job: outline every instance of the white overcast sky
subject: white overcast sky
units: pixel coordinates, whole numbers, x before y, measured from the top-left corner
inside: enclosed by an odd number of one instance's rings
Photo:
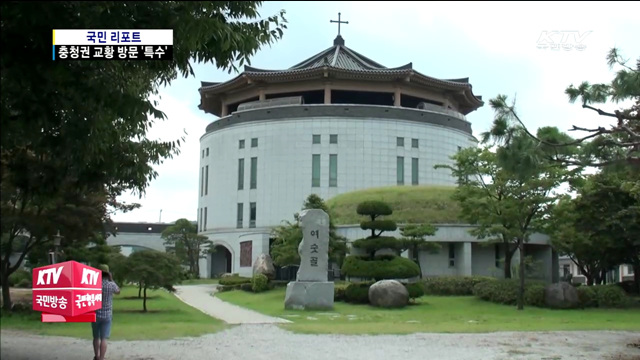
[[[565,131],[574,124],[587,127],[597,124],[602,118],[568,102],[564,90],[568,85],[583,82],[608,82],[613,76],[606,63],[606,54],[611,47],[619,47],[632,66],[640,55],[640,4],[632,2],[552,2],[546,3],[430,2],[264,2],[260,10],[262,17],[273,15],[280,9],[286,10],[288,23],[283,39],[270,47],[264,47],[251,61],[252,66],[270,69],[285,69],[331,46],[337,34],[337,26],[328,20],[337,20],[338,11],[349,24],[340,27],[346,46],[388,67],[396,67],[412,61],[415,70],[432,77],[447,79],[469,77],[475,94],[483,97],[485,106],[467,116],[475,135],[487,130],[494,117],[487,100],[503,93],[511,99],[517,95],[517,108],[521,117],[532,131],[541,126],[556,126]],[[156,167],[159,175],[148,187],[145,196],[125,194],[119,200],[140,203],[143,207],[127,213],[116,213],[111,219],[122,222],[158,222],[162,211],[162,222],[171,222],[181,218],[196,219],[198,198],[199,140],[208,124],[218,118],[198,110],[200,81],[226,81],[235,76],[208,64],[196,64],[194,78],[178,79],[169,87],[161,90],[160,108],[168,117],[167,121],[155,123],[149,134],[150,139],[175,140],[186,130],[186,142],[181,147],[181,154]],[[583,51],[540,49],[538,45],[543,31],[561,31],[550,38],[560,44],[564,33],[566,44],[584,46]],[[606,109],[614,109],[616,105],[607,105]]]

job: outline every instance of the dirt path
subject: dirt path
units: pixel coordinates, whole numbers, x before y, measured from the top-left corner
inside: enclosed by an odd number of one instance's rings
[[[625,345],[632,342],[640,342],[640,333],[626,332],[495,333],[489,334],[417,334],[401,336],[389,335],[375,336],[315,335],[292,334],[273,325],[241,325],[221,332],[200,337],[161,341],[110,341],[107,360],[179,360],[202,359],[229,360],[276,360],[351,360],[358,359],[381,360],[536,360],[623,360],[640,359],[640,350]],[[1,356],[3,360],[87,360],[92,358],[91,340],[40,336],[4,330],[0,333],[1,339]]]

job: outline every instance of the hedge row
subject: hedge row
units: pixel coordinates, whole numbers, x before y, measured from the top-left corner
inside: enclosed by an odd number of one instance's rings
[[[630,306],[632,304],[632,300],[618,284],[611,284],[609,285],[583,286],[577,287],[578,296],[580,301],[580,306],[584,308],[594,307],[605,308],[622,308]]]
[[[356,283],[335,285],[334,290],[334,301],[343,301],[348,303],[363,304],[369,304],[369,299],[368,294],[370,286],[374,284],[373,282],[360,282]],[[408,289],[410,299],[418,298],[424,295],[424,289],[422,283],[410,283],[406,284],[402,284]]]
[[[231,285],[231,286],[244,284],[251,283],[251,278],[238,276],[232,276],[230,277],[225,277],[220,279],[219,282],[220,285]]]
[[[518,296],[519,286],[519,280],[515,279],[505,279],[486,281],[477,283],[473,288],[473,295],[483,300],[506,305],[516,305]],[[524,304],[530,306],[544,307],[544,289],[546,285],[544,282],[536,281],[527,281],[525,285]]]
[[[603,308],[622,308],[631,306],[632,300],[627,295],[622,288],[614,284],[609,285],[589,286],[583,286],[577,287],[579,302],[578,306],[581,308],[598,307]],[[516,305],[519,287],[519,281],[516,279],[507,279],[481,282],[475,285],[473,289],[474,295],[483,300],[490,301],[496,303],[510,305]],[[541,307],[545,307],[545,300],[544,291],[547,284],[539,281],[528,281],[525,285],[524,304],[530,306]]]
[[[30,271],[20,269],[17,270],[9,276],[9,287],[28,288],[32,288],[32,275]]]
[[[469,296],[473,295],[473,289],[476,284],[485,281],[492,281],[497,279],[491,277],[477,276],[442,276],[440,277],[434,277],[423,279],[425,293],[429,295],[450,296]]]

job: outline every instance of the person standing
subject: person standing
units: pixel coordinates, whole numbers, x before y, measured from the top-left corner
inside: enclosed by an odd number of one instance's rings
[[[120,294],[120,289],[116,283],[113,280],[112,274],[110,273],[108,265],[103,264],[97,267],[102,271],[102,305],[101,309],[96,310],[96,322],[91,323],[93,335],[94,360],[104,360],[105,355],[107,348],[107,339],[109,338],[112,324],[112,318],[113,294]]]

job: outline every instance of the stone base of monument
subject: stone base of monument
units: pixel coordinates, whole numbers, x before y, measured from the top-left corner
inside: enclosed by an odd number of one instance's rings
[[[285,300],[285,309],[290,310],[328,310],[333,309],[334,303],[334,282],[303,282],[295,281],[293,282],[289,282],[287,286]]]

